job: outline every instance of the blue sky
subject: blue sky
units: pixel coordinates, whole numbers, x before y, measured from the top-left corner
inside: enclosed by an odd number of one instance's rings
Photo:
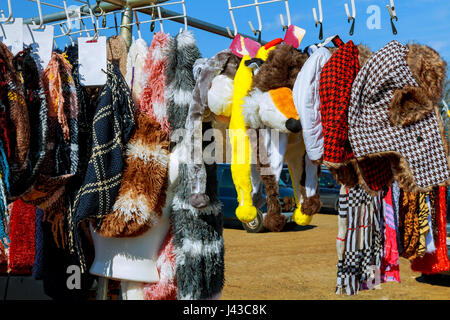
[[[350,0],[322,0],[324,21],[324,38],[334,34],[339,34],[344,41],[352,39],[356,43],[363,43],[370,47],[372,51],[376,51],[388,42],[395,39],[405,44],[412,41],[428,45],[437,50],[449,64],[450,60],[450,2],[446,0],[396,0],[395,4],[399,20],[395,22],[398,32],[397,36],[392,34],[389,16],[386,6],[389,0],[356,0],[356,19],[355,32],[353,36],[349,35],[350,25],[347,21],[344,6],[346,2],[350,5]],[[226,0],[186,0],[187,15],[222,26],[232,26]],[[306,29],[306,34],[301,45],[303,47],[319,41],[318,36],[319,30],[314,25],[312,8],[317,6],[317,0],[289,0],[292,23]],[[279,13],[285,13],[284,4],[280,2],[266,5],[261,7],[261,13],[263,24],[262,38],[267,41],[284,36],[279,19]],[[208,33],[199,29],[190,28],[194,33],[203,56],[208,57],[229,46],[231,42],[230,39]],[[238,27],[238,31],[247,34],[252,34],[247,21],[252,20],[254,27],[258,25],[254,7],[234,11]],[[38,15],[37,5],[29,0],[13,0],[13,16],[28,18]],[[370,14],[366,13],[367,8],[372,5],[380,7],[381,28],[369,30],[366,24]],[[177,33],[181,25],[177,23],[166,21],[163,29],[173,35]],[[149,29],[149,24],[141,25],[143,38],[150,44],[152,35]],[[232,0],[233,6],[253,2],[252,0]],[[57,40],[58,46],[62,47],[70,40],[66,37]],[[60,10],[43,6],[44,14]],[[62,0],[46,0],[45,2],[62,5]],[[114,30],[109,30],[102,33],[107,36],[116,34]],[[181,12],[181,6],[175,5],[169,9]],[[0,8],[7,10],[6,1],[1,1]],[[68,0],[69,5],[80,5],[75,0]],[[138,15],[141,21],[148,19],[148,16]],[[112,18],[108,20],[108,25],[114,26]],[[137,38],[137,32],[135,27],[133,33]],[[156,30],[160,29],[157,23]],[[95,4],[95,0],[90,1]]]

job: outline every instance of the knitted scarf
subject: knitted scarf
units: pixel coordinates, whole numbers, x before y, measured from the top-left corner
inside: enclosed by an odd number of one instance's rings
[[[341,189],[339,207],[339,228],[337,242],[338,255],[337,274],[337,282],[336,293],[341,294],[345,292],[349,295],[357,294],[360,289],[365,287],[372,277],[372,272],[371,267],[380,268],[383,248],[382,223],[383,209],[381,195],[372,197],[360,187]]]
[[[178,183],[173,190],[173,200],[171,204],[172,214],[172,224],[174,235],[173,245],[176,256],[176,274],[178,290],[178,299],[211,299],[222,291],[224,280],[224,250],[222,232],[222,219],[221,204],[217,196],[217,181],[215,164],[206,166],[207,177],[206,188],[210,201],[209,205],[202,209],[197,209],[191,206],[189,201],[191,193],[187,164],[180,158]],[[184,31],[176,36],[172,43],[173,49],[169,58],[167,73],[169,118],[172,129],[184,128],[190,105],[195,84],[193,73],[194,62],[201,57],[194,38],[190,31]],[[175,148],[182,148],[184,142],[180,142]],[[206,124],[203,129],[208,130]]]
[[[107,60],[111,63],[119,67],[121,73],[124,78],[127,73],[127,53],[128,51],[126,42],[122,36],[113,36],[108,38],[107,43]]]
[[[447,212],[447,187],[439,187],[439,194],[435,203],[436,217],[436,226],[438,233],[438,238],[435,243],[436,249],[433,253],[425,253],[423,257],[418,257],[412,260],[411,267],[412,271],[421,272],[427,274],[435,274],[450,270],[450,263],[448,257],[446,239],[447,230],[446,229],[447,222],[446,218]]]
[[[19,52],[14,58],[13,62],[18,75],[23,81],[23,85],[28,114],[30,121],[30,144],[29,155],[26,163],[26,167],[22,174],[15,174],[12,178],[11,182],[10,199],[14,199],[25,193],[31,189],[41,169],[46,152],[48,130],[47,117],[47,106],[43,88],[41,87],[39,73],[36,63],[31,54],[31,49],[28,48],[23,51]]]
[[[14,202],[12,206],[10,224],[10,235],[11,243],[9,249],[9,265],[8,267],[12,274],[18,274],[27,275],[31,274],[32,269],[35,257],[35,231],[36,209],[34,206],[25,204],[22,200],[19,199]]]
[[[24,171],[27,165],[28,155],[30,143],[30,128],[28,112],[24,96],[23,87],[14,67],[13,62],[13,55],[3,43],[0,43],[0,73],[2,74],[0,80],[0,98],[1,102],[6,108],[8,135],[8,142],[7,149],[11,148],[11,158],[8,157],[12,174],[11,176],[21,175]]]
[[[69,238],[71,250],[78,254],[83,272],[86,266],[81,246],[81,241],[78,228],[81,222],[88,218],[98,218],[96,228],[100,226],[102,220],[111,210],[118,193],[122,177],[124,158],[123,160],[125,146],[131,136],[134,124],[134,104],[128,87],[117,66],[108,63],[108,73],[107,82],[100,94],[93,122],[93,137],[91,149],[91,155],[83,183],[74,200],[73,207],[69,215]]]
[[[76,174],[78,166],[78,126],[77,122],[78,106],[74,81],[71,74],[72,67],[63,55],[53,52],[51,60],[44,71],[41,79],[46,98],[48,126],[46,152],[35,183],[32,189],[21,197],[23,201],[40,208],[45,212],[44,219],[52,224],[53,236],[58,246],[65,246],[67,240],[64,226],[70,201],[66,190],[66,186]]]
[[[381,177],[390,175],[390,169],[394,172],[401,188],[407,191],[422,192],[429,191],[432,186],[447,182],[450,178],[450,172],[439,126],[439,121],[434,111],[434,103],[419,85],[426,86],[426,84],[417,82],[407,62],[409,49],[396,41],[391,41],[370,58],[358,74],[353,84],[350,104],[348,111],[349,139],[355,156],[358,160],[370,158],[377,159],[384,158],[391,161],[391,165],[383,169],[378,166],[372,166],[371,170]],[[367,181],[367,177],[372,173],[364,173],[363,178]]]

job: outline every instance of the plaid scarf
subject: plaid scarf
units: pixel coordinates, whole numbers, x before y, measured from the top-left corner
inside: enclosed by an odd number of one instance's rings
[[[338,256],[337,271],[337,282],[336,293],[341,294],[345,292],[349,295],[357,294],[360,289],[368,285],[369,281],[373,278],[372,274],[375,270],[380,268],[383,251],[383,227],[382,223],[383,209],[381,195],[372,197],[359,186],[355,188],[341,188],[339,203],[339,226],[337,242]]]
[[[76,195],[69,218],[69,237],[71,249],[79,255],[81,266],[84,272],[86,267],[78,230],[80,222],[88,218],[98,218],[97,223],[101,223],[102,218],[109,214],[117,196],[120,187],[124,162],[124,149],[130,138],[134,124],[134,105],[130,91],[118,67],[108,63],[108,72],[107,82],[100,93],[93,123],[93,134],[91,154],[83,184]]]
[[[399,125],[394,125],[391,120],[391,104],[395,91],[402,89],[406,86],[419,87],[407,63],[408,48],[395,41],[391,41],[370,58],[358,74],[353,84],[351,100],[348,112],[349,137],[356,159],[373,156],[378,159],[389,156],[400,157],[400,164],[396,170],[396,177],[403,189],[410,191],[428,191],[429,187],[443,183],[450,179],[450,172],[435,112],[430,112],[411,124]],[[371,169],[381,175],[381,167]],[[389,177],[390,173],[387,167],[384,176]],[[370,174],[363,174],[364,178]]]

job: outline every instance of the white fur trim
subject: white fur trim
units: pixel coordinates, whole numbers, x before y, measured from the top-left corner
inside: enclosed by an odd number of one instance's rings
[[[290,131],[286,128],[285,124],[288,119],[279,111],[275,105],[272,100],[269,92],[265,92],[262,97],[260,101],[260,106],[259,113],[262,123],[271,128],[280,130],[282,132],[289,133]]]
[[[192,91],[190,91],[184,90],[180,88],[181,89],[175,90],[176,91],[172,92],[173,100],[176,105],[189,105],[192,99]]]
[[[217,75],[212,81],[211,86],[208,92],[208,105],[211,111],[217,115],[231,116],[231,109],[233,98],[234,85],[234,81],[228,77],[224,75]]]
[[[188,30],[184,30],[176,37],[177,41],[177,48],[180,49],[181,49],[188,46],[196,46],[196,41],[192,32]]]
[[[169,154],[167,150],[163,149],[160,145],[156,145],[156,148],[150,149],[146,146],[142,140],[138,140],[135,142],[130,142],[127,147],[127,155],[132,157],[137,158],[143,161],[147,164],[153,161],[157,162],[161,167],[167,167],[168,165]]]
[[[148,205],[147,198],[143,195],[139,195],[132,191],[130,191],[122,195],[117,198],[113,207],[113,211],[124,219],[125,223],[129,221],[134,220],[141,224],[151,222],[154,226],[158,223],[160,219],[156,217],[156,213],[151,215],[152,211]]]
[[[263,97],[263,93],[260,89],[255,89],[250,92],[248,96],[244,97],[244,102],[242,106],[242,111],[244,118],[245,123],[247,127],[257,129],[261,127],[262,125],[259,113],[261,101]]]
[[[158,122],[160,123],[166,120],[168,120],[168,113],[167,106],[165,103],[155,102],[153,104],[153,108],[154,114]]]
[[[131,44],[127,57],[127,65],[126,82],[131,89],[131,81],[133,77],[133,67],[134,67],[133,92],[133,96],[135,99],[135,103],[141,95],[143,89],[145,85],[146,80],[144,69],[148,47],[144,39],[137,39]]]

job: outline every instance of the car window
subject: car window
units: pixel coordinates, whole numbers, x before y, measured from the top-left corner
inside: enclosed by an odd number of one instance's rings
[[[281,172],[280,177],[279,185],[283,187],[291,186],[292,184],[290,175],[289,170],[290,169],[284,168],[283,168]]]
[[[234,188],[234,185],[230,168],[225,168],[222,173],[222,177],[220,183],[220,187],[226,188],[230,188],[230,187]]]
[[[330,173],[326,172],[322,172],[322,173],[319,179],[319,183],[320,187],[330,187],[331,183],[334,186],[336,186],[336,183],[334,179]]]

